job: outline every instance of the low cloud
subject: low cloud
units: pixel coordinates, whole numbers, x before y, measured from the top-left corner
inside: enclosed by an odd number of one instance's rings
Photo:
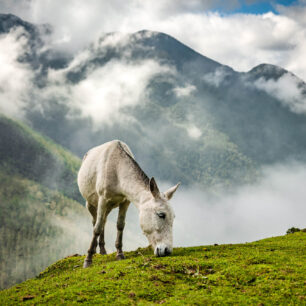
[[[306,113],[306,89],[305,85],[298,79],[290,73],[286,73],[277,80],[273,79],[266,80],[265,78],[261,78],[255,81],[253,84],[256,88],[263,90],[272,96],[276,98],[285,106],[289,108],[292,112],[299,113]]]
[[[101,67],[92,68],[80,82],[73,84],[67,81],[65,76],[76,67],[88,59],[90,53],[82,52],[71,64],[69,67],[62,70],[49,70],[48,86],[37,93],[46,99],[50,99],[54,98],[60,101],[64,101],[73,108],[77,108],[81,110],[83,116],[91,118],[95,125],[106,124],[111,125],[119,121],[133,121],[133,118],[124,112],[124,108],[135,106],[146,101],[146,90],[152,78],[160,74],[172,74],[176,72],[172,67],[162,64],[155,60],[145,60],[129,62],[126,58],[111,60]]]
[[[258,183],[253,185],[240,187],[234,192],[221,194],[217,197],[213,198],[204,192],[196,189],[186,189],[178,190],[172,202],[176,214],[176,218],[174,222],[174,242],[175,246],[185,246],[200,245],[218,243],[239,243],[248,242],[268,237],[286,234],[286,230],[293,226],[304,228],[306,227],[305,221],[306,209],[305,201],[306,197],[305,183],[306,177],[306,165],[296,164],[292,164],[285,166],[277,166],[265,169],[263,177]]]
[[[213,197],[198,189],[180,187],[171,201],[176,217],[174,221],[174,246],[192,246],[219,243],[240,243],[249,242],[273,236],[284,235],[287,229],[293,226],[301,228],[306,228],[305,220],[306,210],[305,202],[306,196],[305,184],[306,178],[306,164],[291,163],[285,166],[281,165],[264,169],[262,179],[256,184],[240,187],[231,192],[219,194]],[[84,210],[82,214],[72,211],[68,211],[68,215],[64,218],[54,218],[53,224],[63,229],[65,235],[55,238],[54,243],[65,246],[68,255],[74,253],[86,254],[92,237],[92,219],[89,213]],[[128,251],[147,246],[148,242],[139,225],[138,209],[131,203],[127,215],[123,243],[124,250]],[[108,252],[116,252],[115,243],[117,231],[116,222],[118,210],[114,209],[109,215],[106,225],[105,234],[106,248]],[[159,186],[162,191],[170,187],[169,183],[161,182]]]
[[[107,48],[118,48],[133,43],[135,36],[121,34],[109,35],[95,42],[88,48],[83,50],[77,54],[68,66],[62,69],[55,69],[49,68],[47,76],[44,80],[45,84],[42,88],[35,84],[34,78],[37,73],[29,64],[20,61],[29,50],[29,43],[28,38],[22,27],[13,29],[10,33],[0,35],[0,62],[1,66],[0,77],[0,111],[7,115],[17,118],[22,119],[24,114],[24,109],[30,106],[31,110],[39,111],[43,117],[50,100],[67,106],[72,110],[68,115],[72,117],[75,109],[79,109],[83,117],[90,117],[96,126],[103,124],[111,125],[118,122],[135,120],[124,111],[125,108],[135,106],[146,101],[147,88],[152,78],[162,74],[164,76],[176,74],[175,68],[152,59],[133,61],[129,60],[130,55],[127,48],[120,58],[111,60],[102,66],[90,65],[90,61],[102,52],[106,52]],[[76,83],[70,82],[66,77],[71,72],[82,76],[84,66],[86,69],[80,81]]]
[[[188,135],[192,138],[198,139],[202,134],[201,130],[199,128],[192,124],[190,124],[187,128]]]
[[[22,28],[16,28],[11,30],[9,34],[4,34],[0,35],[0,112],[1,112],[7,115],[19,118],[23,117],[23,108],[28,97],[29,90],[32,86],[32,79],[34,75],[30,66],[26,63],[17,60],[21,58],[28,52],[28,39],[26,34]]]
[[[194,85],[190,84],[187,84],[183,87],[175,87],[173,90],[173,91],[178,98],[183,97],[187,97],[189,96],[196,91],[196,87]]]
[[[85,116],[91,116],[95,123],[107,123],[111,124],[114,121],[122,120],[125,115],[122,112],[123,107],[134,106],[145,100],[145,91],[152,77],[162,73],[171,73],[171,70],[168,66],[162,65],[153,60],[147,60],[130,63],[123,61],[114,60],[95,70],[88,74],[86,78],[77,84],[71,87],[72,99],[73,103],[80,108]]]
[[[229,75],[229,71],[223,68],[223,67],[219,67],[221,68],[218,68],[213,72],[205,74],[202,78],[204,81],[205,82],[213,86],[218,87],[223,81],[224,83],[225,78]]]

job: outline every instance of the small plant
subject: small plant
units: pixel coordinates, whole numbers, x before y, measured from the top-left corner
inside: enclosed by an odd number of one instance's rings
[[[293,234],[293,233],[301,231],[300,229],[295,227],[292,227],[288,229],[286,233],[287,234]]]

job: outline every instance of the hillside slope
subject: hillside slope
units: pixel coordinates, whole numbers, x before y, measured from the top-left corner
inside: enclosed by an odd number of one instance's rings
[[[5,288],[34,276],[51,263],[60,258],[79,250],[85,250],[87,246],[89,237],[84,226],[87,215],[86,209],[77,202],[56,191],[51,190],[33,181],[23,178],[19,175],[10,173],[0,170],[0,273],[0,288]]]
[[[72,154],[52,141],[34,131],[29,127],[19,122],[0,115],[0,288],[4,288],[33,276],[54,261],[70,253],[79,250],[85,250],[88,244],[87,239],[86,225],[90,226],[90,221],[87,210],[80,203],[81,199],[76,182],[77,172],[80,165],[80,160]]]
[[[70,304],[80,302],[88,304],[122,304],[127,305],[160,303],[171,304],[207,304],[211,305],[222,304],[267,304],[271,305],[288,304],[305,304],[306,246],[306,233],[301,232],[293,234],[262,240],[247,244],[206,246],[174,249],[174,256],[163,258],[152,257],[152,251],[148,249],[139,249],[134,252],[127,253],[127,259],[119,262],[115,260],[115,254],[105,256],[95,255],[93,267],[86,269],[82,269],[83,256],[74,256],[58,261],[36,277],[12,288],[0,292],[0,304],[10,305],[26,301],[31,304]]]
[[[83,202],[76,183],[77,172],[80,166],[80,159],[75,156],[71,153],[47,138],[36,132],[26,125],[14,120],[8,118],[0,114],[0,167],[4,168],[8,171],[19,174],[24,177],[37,182],[48,188],[57,190],[61,192],[65,195],[79,202]]]

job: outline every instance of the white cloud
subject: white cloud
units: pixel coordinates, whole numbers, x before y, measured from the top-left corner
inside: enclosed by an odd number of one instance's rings
[[[289,73],[286,73],[277,80],[271,79],[267,80],[263,78],[256,80],[252,85],[258,88],[265,91],[269,94],[280,100],[283,105],[288,107],[292,112],[299,113],[306,113],[306,93],[302,93],[303,88],[301,87],[302,85],[297,78],[293,75]]]
[[[213,72],[205,74],[202,79],[207,83],[216,87],[220,87],[219,86],[229,74],[228,70],[227,72],[223,67],[219,67],[221,68],[218,68]]]
[[[186,86],[182,87],[175,87],[173,90],[173,91],[178,98],[182,97],[186,97],[191,95],[195,90],[196,92],[196,87],[194,85],[190,84],[186,84]]]
[[[248,242],[268,237],[286,234],[286,230],[293,226],[301,228],[305,228],[305,223],[306,207],[305,203],[306,193],[304,183],[306,179],[306,165],[297,165],[278,166],[271,168],[265,170],[263,179],[255,185],[241,187],[233,193],[228,193],[221,195],[217,199],[213,199],[204,192],[196,189],[178,190],[174,197],[172,203],[176,216],[174,223],[174,242],[175,246],[185,246],[200,245],[218,243],[233,243]]]
[[[7,115],[22,118],[22,108],[32,85],[31,84],[32,78],[34,74],[28,64],[17,61],[19,58],[25,55],[28,50],[27,43],[27,38],[21,27],[13,30],[7,35],[0,35],[0,107],[0,111]]]
[[[236,1],[176,1],[172,0],[162,1],[147,1],[131,0],[123,2],[118,0],[109,2],[96,0],[88,1],[43,1],[34,0],[25,2],[20,0],[20,5],[15,2],[10,5],[3,6],[2,11],[10,10],[36,23],[51,23],[54,28],[54,40],[60,48],[76,50],[97,38],[101,33],[117,31],[126,32],[133,32],[144,29],[164,32],[173,36],[194,49],[207,56],[240,71],[246,71],[261,63],[270,63],[286,68],[306,80],[306,62],[304,58],[306,47],[306,29],[305,25],[306,15],[305,2],[300,1],[300,7],[289,7],[276,6],[281,15],[271,13],[254,15],[246,14],[238,14],[222,15],[216,12],[210,12],[209,9],[216,9],[221,6],[231,8],[240,4]],[[66,39],[67,43],[63,43]]]
[[[188,135],[192,138],[196,138],[195,139],[199,138],[202,134],[201,130],[197,127],[194,125],[189,125],[187,128]]]
[[[94,42],[91,47],[80,52],[76,55],[68,67],[61,69],[49,69],[45,87],[37,87],[33,82],[35,71],[27,64],[19,61],[29,50],[27,37],[22,28],[18,28],[0,36],[0,111],[14,117],[23,118],[23,109],[29,103],[43,114],[45,101],[56,101],[70,105],[72,110],[76,108],[80,109],[83,115],[91,117],[95,124],[112,124],[119,121],[133,119],[124,113],[123,109],[145,102],[146,96],[146,89],[151,79],[159,74],[168,75],[176,73],[175,68],[162,64],[155,60],[128,61],[128,56],[120,59],[111,60],[101,67],[93,65],[89,67],[88,62],[98,53],[104,52],[106,47],[122,47],[131,42],[131,35],[108,35],[105,39]],[[87,68],[84,79],[75,84],[67,81],[67,73],[77,71],[84,63]],[[35,105],[30,101],[36,101]]]
[[[83,111],[84,115],[90,115],[96,123],[107,123],[111,124],[113,120],[118,120],[122,117],[121,110],[127,106],[133,106],[141,102],[145,99],[145,90],[151,78],[156,75],[162,73],[171,73],[171,69],[167,66],[160,65],[158,62],[151,60],[146,60],[135,63],[130,63],[123,61],[113,60],[102,67],[95,70],[88,74],[86,78],[75,85],[71,87],[71,98],[74,104],[78,106]]]

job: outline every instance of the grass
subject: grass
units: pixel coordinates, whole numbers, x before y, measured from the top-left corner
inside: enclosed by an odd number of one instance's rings
[[[302,232],[262,240],[256,242],[243,244],[206,246],[183,248],[175,248],[172,257],[156,258],[148,248],[126,253],[127,260],[115,261],[115,254],[105,255],[95,255],[93,266],[87,269],[82,268],[84,257],[76,255],[56,262],[35,278],[0,292],[0,305],[7,305],[18,304],[22,302],[35,305],[44,304],[70,305],[79,303],[90,304],[131,305],[169,304],[173,305],[192,304],[225,304],[294,305],[306,303],[306,278],[306,234]]]

